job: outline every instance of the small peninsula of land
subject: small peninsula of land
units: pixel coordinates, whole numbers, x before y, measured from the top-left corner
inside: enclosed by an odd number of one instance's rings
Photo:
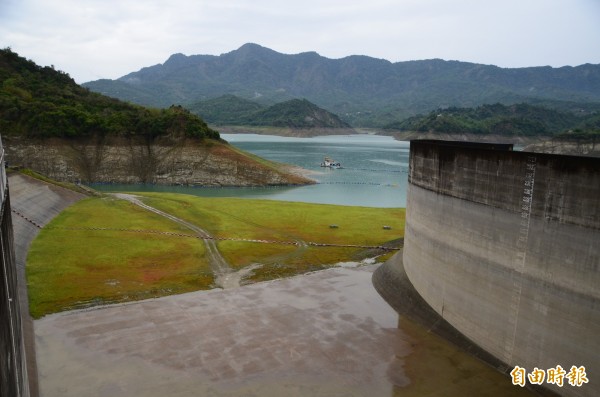
[[[218,126],[219,130],[224,133],[252,133],[284,136],[309,137],[324,135],[333,135],[352,134],[357,133],[349,124],[343,121],[336,115],[304,99],[294,99],[267,106],[262,105],[257,102],[245,99],[232,95],[224,95],[219,97],[204,101],[200,101],[186,106],[193,113],[201,117],[212,125]]]
[[[439,109],[428,114],[411,117],[400,122],[391,123],[377,133],[384,135],[390,135],[399,140],[430,139],[507,143],[512,143],[524,146],[527,151],[561,154],[593,156],[600,156],[600,107],[590,104],[584,107],[576,106],[559,110],[522,103],[508,106],[500,104],[486,105],[474,108],[453,108]]]

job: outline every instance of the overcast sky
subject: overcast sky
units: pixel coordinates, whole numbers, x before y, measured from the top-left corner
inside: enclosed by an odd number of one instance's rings
[[[314,51],[329,58],[339,58],[356,54],[386,59],[392,62],[436,58],[474,62],[509,67],[579,65],[585,63],[600,64],[600,0],[300,0],[296,1],[260,0],[0,0],[0,48],[11,47],[13,51],[44,66],[52,65],[68,73],[79,83],[102,78],[114,79],[143,67],[162,63],[173,53],[217,55],[235,50],[245,43],[252,42],[286,54]]]

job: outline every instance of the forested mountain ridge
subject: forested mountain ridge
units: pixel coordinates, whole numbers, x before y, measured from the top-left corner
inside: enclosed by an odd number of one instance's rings
[[[230,94],[219,96],[219,97],[193,103],[186,106],[191,112],[198,115],[211,124],[222,125],[243,125],[246,120],[253,114],[264,109],[265,106],[253,101],[244,99]]]
[[[500,104],[485,105],[474,108],[454,108],[438,109],[427,114],[411,117],[400,122],[388,124],[385,128],[391,130],[420,132],[425,133],[464,134],[513,136],[552,136],[570,130],[584,131],[600,131],[600,112],[591,112],[581,115],[571,112],[560,111],[523,103],[508,106]]]
[[[438,59],[392,63],[386,60],[354,55],[339,59],[329,59],[312,52],[291,55],[283,54],[255,44],[246,44],[238,49],[218,56],[174,54],[163,64],[144,68],[115,80],[100,80],[83,84],[92,90],[140,104],[168,107],[172,104],[187,104],[228,94],[269,104],[296,98],[305,98],[316,105],[336,114],[353,126],[380,126],[417,114],[445,107],[470,107],[492,103],[513,104],[523,102],[545,101],[549,103],[569,101],[575,103],[600,102],[600,65],[587,64],[574,67],[534,67],[513,69],[456,61],[446,61]]]
[[[327,111],[306,100],[294,99],[269,106],[265,106],[258,103],[231,95],[226,95],[209,100],[197,102],[186,107],[212,124],[219,125],[254,126],[263,126],[286,127],[296,129],[327,128],[352,128],[348,124],[342,121],[338,116]]]
[[[79,86],[66,73],[57,71],[52,67],[41,67],[8,49],[2,49],[0,53],[0,130],[8,163],[32,169],[50,178],[61,181],[176,184],[222,186],[254,186],[304,184],[314,182],[301,176],[288,172],[288,167],[253,156],[229,145],[200,118],[181,106],[173,105],[166,109],[149,109],[95,93]]]

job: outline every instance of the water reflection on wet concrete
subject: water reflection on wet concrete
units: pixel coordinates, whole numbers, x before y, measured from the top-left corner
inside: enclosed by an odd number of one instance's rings
[[[336,268],[297,277],[245,286],[237,289],[204,291],[99,309],[51,315],[35,322],[41,395],[47,396],[321,396],[500,395],[521,394],[526,391],[512,385],[509,379],[405,319],[398,320],[396,313],[381,299],[371,284],[371,275],[377,265],[354,268]]]

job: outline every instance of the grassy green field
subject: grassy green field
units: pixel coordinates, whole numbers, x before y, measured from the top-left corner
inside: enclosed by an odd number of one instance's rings
[[[174,222],[129,203],[109,196],[88,198],[66,209],[41,231],[32,244],[27,261],[27,276],[32,317],[38,318],[49,313],[97,304],[128,301],[212,288],[214,280],[206,257],[203,241],[195,238],[116,230],[90,230],[84,228],[99,228],[149,230],[193,234],[190,230]],[[204,198],[186,195],[143,193],[143,202],[193,223],[219,238],[251,239],[339,244],[377,245],[402,237],[404,228],[404,209],[368,208],[228,198]],[[258,281],[294,275],[331,266],[339,262],[361,259],[366,250],[354,248],[254,243],[239,241],[218,241],[218,248],[233,268],[238,269],[254,263],[263,264],[249,280]],[[383,225],[391,226],[392,230],[383,230]],[[333,223],[339,228],[330,229]]]

